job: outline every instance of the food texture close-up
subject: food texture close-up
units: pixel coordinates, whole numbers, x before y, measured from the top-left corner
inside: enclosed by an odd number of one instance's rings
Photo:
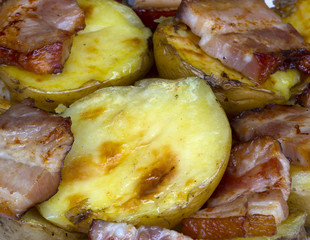
[[[306,0],[0,0],[0,240],[238,240],[310,240],[310,1]]]

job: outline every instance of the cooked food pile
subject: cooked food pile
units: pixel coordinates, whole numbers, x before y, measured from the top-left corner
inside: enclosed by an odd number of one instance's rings
[[[70,149],[73,142],[73,137],[70,129],[71,123],[70,119],[57,116],[52,116],[46,112],[34,107],[34,102],[28,99],[20,103],[13,106],[8,110],[0,115],[0,161],[1,165],[0,184],[0,215],[4,215],[13,218],[18,218],[31,207],[48,199],[56,193],[61,179],[61,171],[64,159]]]
[[[53,73],[58,73],[62,71],[63,65],[69,56],[72,42],[72,38],[77,32],[85,27],[84,14],[75,0],[6,0],[0,2],[0,64],[14,65],[24,69],[30,71],[40,74]]]
[[[309,143],[310,61],[310,32],[308,28],[310,5],[309,0],[275,0],[276,9],[269,9],[263,0],[213,0],[129,1],[130,7],[113,0],[65,0],[61,1],[41,0],[0,0],[0,81],[0,164],[0,240],[73,240],[204,239],[307,239],[306,227],[310,227],[310,147]],[[160,19],[151,41],[152,33],[142,22],[144,15],[148,19],[170,15],[176,16]],[[150,71],[154,59],[157,66]]]
[[[270,75],[278,70],[297,69],[306,74],[310,74],[309,54],[310,46],[306,43],[298,32],[290,25],[282,22],[281,18],[267,6],[263,0],[236,0],[232,1],[220,0],[184,0],[178,9],[177,18],[189,26],[195,35],[200,36],[199,46],[210,56],[219,60],[225,65],[238,71],[256,83],[260,84],[267,80]]]

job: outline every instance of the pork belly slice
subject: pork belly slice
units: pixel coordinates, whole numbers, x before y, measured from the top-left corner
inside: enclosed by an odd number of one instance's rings
[[[269,236],[276,234],[277,227],[288,215],[288,208],[287,201],[290,191],[290,176],[289,171],[290,165],[288,160],[281,151],[279,143],[274,139],[270,137],[263,137],[244,143],[237,144],[233,147],[227,169],[219,185],[211,197],[207,202],[206,207],[190,217],[182,220],[182,232],[194,238],[205,239],[223,239],[240,237]]]
[[[118,223],[108,222],[103,220],[95,219],[92,223],[89,233],[90,240],[107,240],[105,239],[114,240],[157,240],[190,240],[191,238],[184,235],[175,231],[166,229],[156,226],[150,226],[144,225],[137,228],[130,224],[124,223]]]
[[[7,216],[13,218],[18,218],[26,211],[33,206],[48,199],[57,192],[61,179],[61,171],[64,158],[70,149],[73,142],[73,136],[70,129],[71,125],[71,119],[53,116],[48,113],[33,106],[33,100],[27,99],[20,104],[14,105],[5,112],[0,115],[0,196],[0,215]]]
[[[280,142],[282,150],[286,157],[290,159],[292,164],[306,167],[310,167],[310,109],[305,107],[278,105],[269,105],[264,108],[251,110],[245,112],[236,118],[232,120],[231,124],[237,138],[241,141],[247,141],[258,136],[271,136],[275,138]]]
[[[310,74],[310,57],[309,46],[295,29],[290,25],[282,22],[280,17],[270,9],[268,7],[263,0],[234,0],[230,1],[222,0],[185,0],[181,4],[177,12],[177,18],[189,26],[194,34],[198,35],[201,39],[199,43],[200,47],[209,55],[220,60],[223,64],[240,72],[247,77],[258,84],[262,84],[271,74],[278,70],[294,69],[298,69],[306,74]]]
[[[18,66],[26,70],[41,74],[50,73],[56,73],[61,72],[64,63],[69,55],[72,42],[72,38],[77,32],[85,27],[85,23],[84,14],[75,0],[7,0],[0,4],[0,63],[5,64]]]

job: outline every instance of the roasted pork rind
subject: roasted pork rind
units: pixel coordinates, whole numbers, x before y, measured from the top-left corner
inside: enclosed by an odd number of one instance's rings
[[[39,203],[48,199],[56,193],[61,179],[61,171],[64,159],[70,149],[73,142],[73,137],[70,129],[71,123],[70,119],[61,117],[52,116],[46,112],[34,107],[33,106],[33,100],[27,99],[20,104],[14,105],[6,111],[0,115],[0,162],[1,166],[0,183],[0,215],[4,215],[13,218],[18,218],[31,207]]]

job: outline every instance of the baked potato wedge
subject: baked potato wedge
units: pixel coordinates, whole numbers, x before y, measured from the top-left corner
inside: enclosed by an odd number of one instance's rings
[[[185,25],[171,18],[165,20],[160,23],[155,32],[153,37],[155,61],[160,77],[170,79],[174,79],[187,76],[197,76],[207,81],[212,88],[215,94],[226,112],[231,115],[235,115],[240,113],[245,110],[258,107],[262,107],[267,104],[274,103],[284,103],[291,97],[291,88],[302,83],[298,70],[288,70],[284,72],[279,71],[273,74],[264,84],[258,85],[242,75],[238,72],[225,66],[219,61],[210,57],[198,46],[199,38],[191,32],[190,28]]]
[[[62,229],[52,224],[45,219],[40,215],[36,209],[31,209],[19,220],[11,219],[4,217],[0,217],[0,239],[3,240],[87,240],[88,238],[86,234],[69,232]]]
[[[151,35],[151,31],[143,25],[141,21],[131,8],[112,0],[78,0],[80,7],[84,10],[86,26],[84,30],[80,31],[74,37],[70,55],[64,66],[62,74],[52,74],[40,75],[17,68],[13,66],[0,66],[0,79],[5,82],[10,91],[11,95],[13,101],[20,101],[25,98],[30,97],[35,99],[37,106],[43,109],[51,111],[61,103],[67,106],[76,100],[94,91],[99,88],[115,85],[129,85],[147,73],[153,61],[152,54],[148,45],[148,39]]]
[[[75,140],[71,150],[65,160],[62,174],[63,178],[58,193],[37,207],[44,218],[65,229],[87,232],[93,218],[111,221],[124,221],[138,226],[146,224],[172,228],[184,218],[196,212],[210,196],[218,184],[226,168],[231,146],[231,130],[225,114],[209,86],[201,79],[195,77],[176,81],[157,79],[149,79],[137,82],[134,86],[112,87],[101,89],[72,104],[62,115],[72,117],[72,130]]]

